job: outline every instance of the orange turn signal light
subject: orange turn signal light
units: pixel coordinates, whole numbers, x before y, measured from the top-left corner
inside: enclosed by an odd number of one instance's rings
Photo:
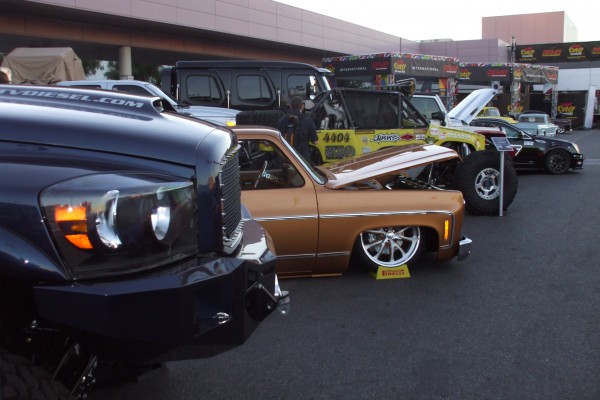
[[[65,235],[65,238],[72,244],[81,249],[92,249],[93,247],[87,234],[86,211],[86,207],[82,206],[56,206],[54,210],[54,215],[56,223],[58,224]]]
[[[445,220],[444,223],[444,240],[446,240],[446,242],[449,238],[449,220]]]

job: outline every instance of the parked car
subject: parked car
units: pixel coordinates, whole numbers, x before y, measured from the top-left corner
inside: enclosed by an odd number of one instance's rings
[[[137,370],[165,361],[207,357],[241,345],[273,310],[285,305],[287,296],[279,289],[272,241],[242,205],[238,157],[239,143],[231,130],[164,110],[158,97],[136,96],[124,93],[52,86],[0,85],[0,246],[0,399],[84,399],[99,370]]]
[[[503,119],[510,123],[515,123],[518,121],[513,118],[509,116],[502,116],[499,109],[497,107],[487,106],[488,107],[483,107],[476,117],[479,118],[490,118]]]
[[[572,121],[568,118],[559,113],[554,118],[550,117],[550,122],[558,126],[557,133],[560,134],[564,133],[567,131],[572,131]],[[521,113],[520,115],[535,114],[546,114],[541,111],[528,110]]]
[[[271,233],[277,254],[277,272],[279,276],[315,276],[338,275],[348,270],[351,260],[371,270],[378,267],[391,268],[414,262],[424,249],[436,252],[438,260],[463,259],[470,253],[471,240],[461,234],[465,203],[460,190],[441,190],[422,173],[429,166],[459,157],[455,151],[438,145],[420,145],[393,147],[324,166],[314,168],[283,139],[279,131],[265,127],[237,125],[234,130],[243,147],[240,156],[242,199],[252,214]]]
[[[517,152],[513,159],[514,166],[518,169],[534,169],[545,170],[551,174],[557,175],[566,173],[570,169],[580,169],[583,167],[584,157],[577,144],[563,139],[542,137],[530,134],[520,129],[515,125],[500,119],[482,118],[472,120],[471,125],[477,127],[499,127],[505,132],[508,139],[512,146],[516,148]]]
[[[175,100],[152,83],[138,80],[78,80],[76,81],[62,81],[57,83],[57,85],[95,89],[103,89],[143,95],[158,96],[163,100],[164,107],[169,107],[182,114],[191,116],[216,124],[224,126],[234,126],[236,121],[236,117],[238,110],[221,107],[214,107],[184,104]]]
[[[532,135],[548,137],[554,137],[558,132],[558,126],[552,123],[549,115],[542,112],[535,112],[531,112],[521,113],[518,117],[516,125],[518,128]]]

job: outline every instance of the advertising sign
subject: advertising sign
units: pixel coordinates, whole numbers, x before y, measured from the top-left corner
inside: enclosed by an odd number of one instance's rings
[[[521,63],[546,63],[550,64],[560,62],[589,61],[600,60],[600,41],[593,42],[582,42],[560,43],[539,44],[516,46],[516,62]]]
[[[494,63],[487,64],[485,63],[460,63],[458,78],[462,82],[466,82],[480,83],[484,82],[489,83],[497,81],[504,82],[509,82],[511,79],[512,72],[516,81],[520,81],[524,83],[549,83],[554,84],[558,82],[558,67],[526,64]]]
[[[393,74],[400,79],[404,77],[429,77],[444,78],[455,77],[458,75],[459,63],[457,58],[450,57],[391,52],[389,53],[382,53],[351,56],[346,56],[327,58],[322,59],[322,66],[333,72],[336,77],[360,77],[372,80],[377,76]]]
[[[511,65],[504,63],[460,63],[458,78],[462,82],[468,81],[475,82],[509,81],[511,74]]]

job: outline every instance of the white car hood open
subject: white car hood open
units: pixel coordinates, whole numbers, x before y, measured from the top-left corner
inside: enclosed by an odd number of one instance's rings
[[[475,90],[453,108],[448,114],[449,119],[452,126],[458,126],[469,125],[470,123],[482,109],[497,93],[497,89],[487,88]]]
[[[396,173],[435,162],[439,162],[459,157],[457,153],[453,150],[442,146],[434,145],[414,145],[402,147],[394,147],[366,154],[319,168],[326,173],[328,180],[325,186],[331,189],[335,189],[358,182],[376,178],[382,176]]]

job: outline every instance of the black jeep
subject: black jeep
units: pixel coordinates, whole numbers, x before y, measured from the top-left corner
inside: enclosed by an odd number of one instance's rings
[[[99,371],[141,371],[148,366],[166,361],[207,357],[243,344],[256,327],[275,309],[286,312],[289,298],[279,290],[271,241],[240,202],[238,143],[233,131],[163,110],[159,97],[143,97],[119,93],[57,87],[0,85],[0,399],[84,398]]]

